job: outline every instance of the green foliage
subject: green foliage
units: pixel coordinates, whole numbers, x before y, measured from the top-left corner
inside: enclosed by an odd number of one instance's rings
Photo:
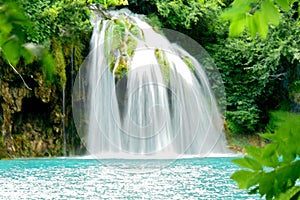
[[[241,133],[247,133],[256,131],[263,127],[265,122],[268,118],[268,110],[275,109],[278,105],[286,99],[287,88],[283,88],[283,80],[293,83],[298,78],[294,76],[296,72],[299,61],[297,54],[300,50],[300,38],[297,36],[300,34],[299,25],[299,19],[293,19],[293,12],[289,12],[282,16],[285,22],[271,29],[266,40],[257,38],[254,42],[246,33],[238,38],[219,39],[218,44],[213,44],[207,47],[221,73],[225,85],[227,100],[227,110],[226,117],[231,131]]]
[[[258,110],[254,108],[242,107],[238,107],[239,110],[235,111],[227,111],[226,113],[226,117],[228,120],[228,128],[234,133],[250,133],[254,132],[259,121],[259,110]]]
[[[94,0],[89,0],[89,3],[98,3],[102,5],[103,5],[104,8],[112,7],[116,6],[120,6],[124,5],[122,6],[128,5],[128,1],[126,0],[96,0],[92,1]]]
[[[61,1],[39,0],[21,0],[17,2],[24,8],[26,16],[28,17],[31,22],[29,26],[24,26],[26,41],[40,44],[47,48],[56,59],[52,62],[56,68],[50,66],[52,65],[47,65],[46,71],[51,72],[52,74],[58,81],[62,87],[66,84],[66,70],[70,65],[69,61],[71,56],[74,55],[75,69],[78,69],[83,60],[85,52],[84,52],[88,45],[92,28],[89,20],[91,13],[87,5],[88,2],[81,0],[69,1],[71,0]],[[45,63],[50,63],[49,56],[45,56],[44,59]]]
[[[52,58],[49,54],[47,50],[40,46],[30,43],[26,43],[25,37],[25,33],[23,29],[24,26],[29,26],[29,21],[24,14],[24,12],[15,2],[11,1],[6,1],[4,2],[0,1],[0,56],[4,58],[8,64],[15,66],[19,63],[20,59],[23,58],[25,64],[29,64],[36,60],[41,60],[44,67],[46,76],[50,79],[51,78],[52,68],[54,67]]]
[[[167,23],[169,23],[171,27],[175,28],[178,24],[182,25],[183,24],[185,28],[191,28],[192,23],[197,23],[199,19],[202,14],[201,9],[201,4],[196,1],[187,1],[187,4],[185,4],[181,1],[177,0],[169,0],[167,1],[157,1],[156,4],[159,12],[161,16],[167,18]],[[171,16],[175,16],[172,19]]]
[[[243,158],[239,158],[232,161],[234,163],[243,168],[243,169],[236,172],[230,177],[237,182],[240,189],[247,189],[250,194],[257,193],[267,198],[265,199],[298,199],[300,196],[300,187],[296,185],[296,181],[300,179],[300,162],[299,158],[300,154],[300,145],[296,144],[300,136],[300,115],[293,114],[281,111],[272,112],[272,123],[276,123],[272,125],[275,129],[275,133],[262,135],[262,137],[271,140],[271,143],[267,145],[263,149],[255,147],[248,147],[246,148],[248,155]]]
[[[90,18],[91,12],[88,7],[88,5],[94,3],[98,3],[102,4],[106,7],[120,5],[126,5],[126,0],[81,0],[58,0],[54,1],[46,0],[26,0],[22,1],[20,0],[20,3],[25,10],[27,15],[32,22],[32,26],[26,29],[27,36],[27,40],[35,42],[39,44],[49,45],[51,36],[62,37],[65,39],[69,39],[73,42],[80,38],[84,39],[91,34],[92,27],[89,20]]]
[[[213,31],[218,31],[221,25],[221,23],[217,19],[222,11],[221,8],[226,5],[219,0],[202,1],[200,0],[151,0],[149,4],[155,5],[157,11],[153,14],[151,16],[155,15],[159,18],[163,27],[172,29],[188,35],[194,39],[201,42],[203,44],[209,42],[214,41],[215,34],[212,34]]]
[[[295,2],[300,2],[297,0],[246,0],[248,1],[242,0],[234,0],[231,5],[231,7],[227,8],[222,14],[222,19],[231,21],[229,29],[229,36],[237,36],[241,35],[246,27],[251,35],[253,40],[255,38],[257,33],[263,38],[266,39],[268,32],[269,25],[273,25],[278,26],[280,19],[282,15],[281,10],[287,12]]]
[[[22,56],[29,57],[31,56],[31,53],[27,51],[27,49],[23,46],[24,42],[24,33],[22,30],[22,24],[28,23],[28,22],[21,9],[20,11],[16,4],[11,1],[7,1],[5,2],[0,2],[0,50],[1,56],[5,57],[5,60],[15,66],[19,61]]]

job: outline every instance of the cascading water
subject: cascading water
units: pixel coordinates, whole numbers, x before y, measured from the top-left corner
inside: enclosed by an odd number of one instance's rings
[[[117,12],[110,12],[111,19],[103,19],[103,17],[97,17],[92,21],[94,29],[91,41],[91,53],[83,64],[75,81],[73,96],[73,115],[77,129],[90,154],[98,156],[116,157],[146,155],[169,157],[176,155],[187,155],[206,156],[210,153],[227,153],[226,142],[222,129],[222,121],[206,74],[196,59],[179,46],[170,43],[168,39],[156,31],[139,16],[131,14],[127,11],[122,10]]]

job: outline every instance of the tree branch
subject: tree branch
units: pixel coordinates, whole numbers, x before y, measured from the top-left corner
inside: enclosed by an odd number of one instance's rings
[[[10,62],[8,60],[8,64],[12,67],[16,74],[17,73],[19,75],[22,80],[24,84],[27,89],[32,90],[26,83],[22,76]]]
[[[269,78],[270,76],[272,80],[278,79],[281,80],[282,78],[283,77],[287,75],[287,72],[282,73],[273,75],[269,75]]]

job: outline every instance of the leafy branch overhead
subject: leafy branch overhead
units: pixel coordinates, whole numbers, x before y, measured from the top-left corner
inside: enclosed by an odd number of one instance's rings
[[[25,26],[29,26],[29,22],[21,8],[17,6],[18,5],[11,1],[6,1],[4,2],[0,1],[0,56],[4,58],[9,65],[18,73],[14,67],[18,64],[21,58],[23,58],[26,65],[27,64],[31,63],[35,60],[41,60],[43,64],[46,74],[49,79],[53,71],[54,66],[52,58],[49,54],[47,50],[42,47],[42,46],[31,43],[26,43],[25,34],[23,28]]]
[[[276,123],[278,127],[274,134],[266,134],[262,137],[273,141],[262,149],[254,147],[249,147],[246,149],[248,154],[246,157],[233,160],[233,162],[243,168],[243,169],[234,173],[231,178],[236,181],[240,189],[247,189],[250,194],[257,193],[267,198],[265,199],[299,199],[300,195],[300,186],[295,183],[300,180],[300,162],[299,158],[300,154],[300,146],[294,143],[299,140],[300,134],[300,116],[295,114],[286,113],[278,111],[272,114],[278,118]],[[283,121],[286,119],[290,119],[287,121]]]
[[[253,39],[255,38],[257,33],[264,39],[267,37],[268,30],[270,25],[278,26],[281,18],[282,12],[286,12],[291,9],[293,5],[298,5],[297,11],[294,11],[299,13],[300,9],[299,2],[298,0],[234,0],[230,7],[226,9],[222,15],[222,19],[230,21],[229,34],[231,37],[240,35],[244,30],[246,26]]]

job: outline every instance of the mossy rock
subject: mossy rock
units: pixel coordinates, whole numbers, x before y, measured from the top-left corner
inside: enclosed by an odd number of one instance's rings
[[[185,63],[189,68],[191,71],[192,72],[194,73],[195,72],[195,68],[191,60],[188,56],[186,56],[182,58]]]
[[[158,63],[160,67],[163,78],[166,84],[168,84],[170,80],[170,63],[169,63],[166,55],[164,51],[157,49],[155,49],[155,55]]]
[[[137,46],[137,39],[143,39],[143,31],[128,17],[121,17],[117,19],[113,19],[107,23],[108,25],[105,31],[105,41],[106,41],[104,46],[105,56],[108,58],[107,61],[111,72],[113,72],[117,80],[121,79],[126,76],[129,70],[130,63],[134,55],[135,50]],[[121,56],[120,61],[117,56]]]
[[[118,63],[114,72],[116,78],[119,80],[126,76],[129,70],[129,69],[128,65],[126,61],[127,60],[121,59],[119,63]]]

